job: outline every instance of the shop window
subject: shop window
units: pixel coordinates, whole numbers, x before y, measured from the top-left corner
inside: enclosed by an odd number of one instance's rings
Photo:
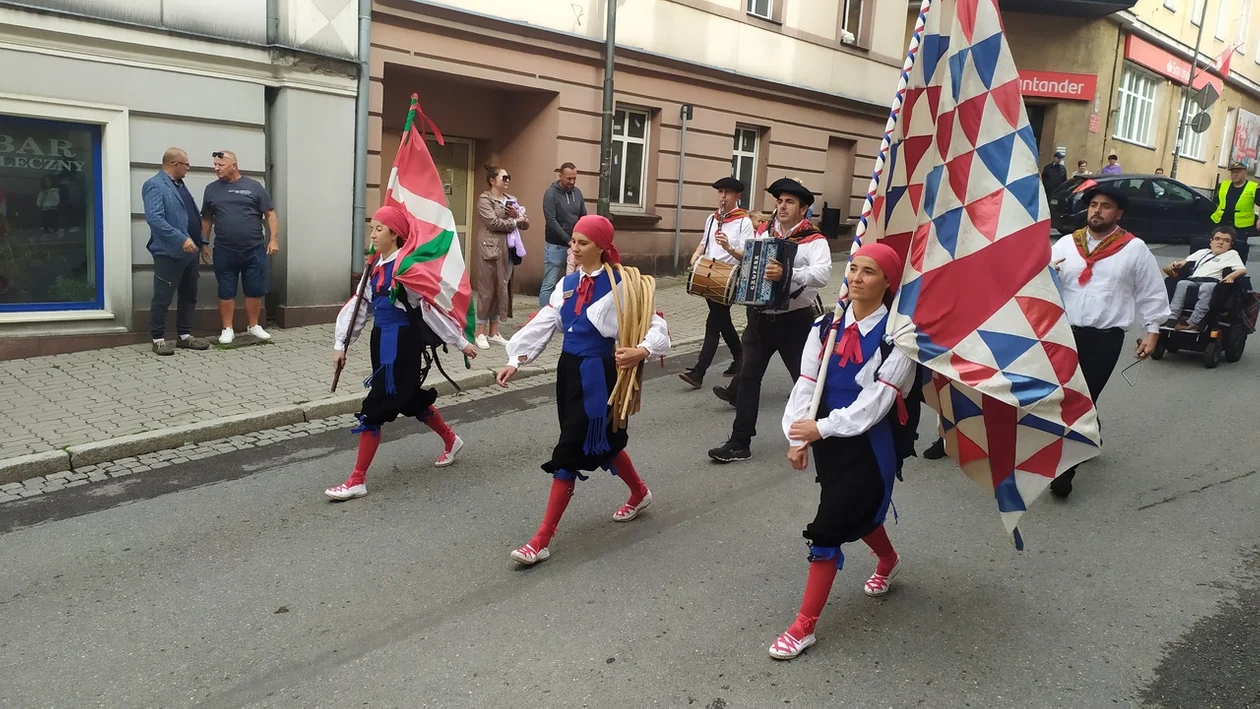
[[[1145,146],[1150,146],[1150,135],[1154,121],[1156,94],[1160,81],[1127,65],[1123,71],[1118,91],[1118,102],[1119,106],[1114,137]]]
[[[747,0],[746,5],[746,13],[768,20],[774,20],[774,4],[773,0]]]
[[[624,108],[615,110],[613,128],[611,178],[611,203],[641,209],[645,207],[645,189],[650,126],[650,115],[646,111]]]
[[[0,115],[0,312],[98,309],[103,308],[101,218],[101,133],[100,126]]]
[[[1190,128],[1189,123],[1195,116],[1204,111],[1195,102],[1189,101],[1189,112],[1185,117],[1185,128],[1180,152],[1180,156],[1196,160],[1203,160],[1203,133],[1196,133]],[[1182,106],[1178,113],[1179,125],[1185,110],[1186,101],[1181,100]]]
[[[759,129],[751,127],[737,126],[734,135],[734,143],[731,161],[732,167],[732,175],[741,181],[745,185],[745,190],[741,196],[739,203],[739,207],[747,209],[751,202],[752,195],[756,193],[755,176],[758,155]]]

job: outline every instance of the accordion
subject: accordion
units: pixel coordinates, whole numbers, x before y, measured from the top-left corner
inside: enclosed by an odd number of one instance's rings
[[[791,278],[798,245],[794,242],[773,237],[748,238],[744,243],[745,253],[739,270],[733,303],[767,310],[782,310],[787,308],[791,300]],[[780,280],[772,282],[765,278],[766,269],[772,259],[780,264],[784,273]]]

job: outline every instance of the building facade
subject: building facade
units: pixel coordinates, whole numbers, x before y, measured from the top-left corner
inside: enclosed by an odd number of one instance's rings
[[[1252,0],[1122,0],[1113,2],[1001,0],[1007,36],[1022,80],[1025,103],[1038,140],[1042,165],[1050,162],[1053,152],[1064,151],[1069,173],[1076,169],[1077,160],[1086,159],[1092,172],[1098,172],[1110,154],[1116,154],[1123,170],[1132,173],[1172,172],[1174,152],[1178,153],[1176,178],[1205,191],[1227,177],[1226,166],[1235,159],[1245,162],[1253,175],[1258,174],[1257,147],[1260,143],[1260,10]],[[1210,85],[1219,98],[1206,109],[1209,123],[1202,133],[1186,128],[1178,151],[1178,129],[1199,28],[1203,28],[1192,91]],[[1202,110],[1190,102],[1187,121]]]
[[[615,108],[611,207],[623,260],[653,273],[674,272],[676,250],[683,266],[700,238],[705,216],[715,208],[711,182],[733,172],[749,186],[748,208],[768,210],[773,201],[763,192],[769,182],[786,175],[798,178],[817,195],[815,210],[828,224],[850,225],[860,210],[902,60],[905,5],[902,0],[618,0],[616,22]],[[412,92],[447,140],[442,148],[431,143],[461,234],[469,233],[477,195],[487,188],[482,165],[495,164],[511,172],[513,193],[534,220],[525,235],[529,253],[513,281],[516,292],[537,292],[542,270],[542,196],[562,162],[575,162],[588,210],[594,214],[598,192],[606,0],[527,2],[520,0],[376,0],[373,10],[368,208],[380,203]]]
[[[152,288],[152,266],[141,197],[141,184],[159,170],[163,152],[173,145],[187,150],[192,168],[186,180],[197,202],[213,176],[211,152],[234,150],[243,173],[265,183],[275,202],[281,226],[281,252],[271,258],[268,312],[280,326],[326,321],[344,296],[351,258],[354,109],[357,69],[357,9],[355,0],[27,0],[0,3],[0,358],[28,356],[145,339]],[[199,328],[217,332],[215,283],[209,267],[204,265],[199,296]]]

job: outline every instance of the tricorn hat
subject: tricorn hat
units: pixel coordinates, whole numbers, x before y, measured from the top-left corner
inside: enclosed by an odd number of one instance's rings
[[[809,206],[813,204],[814,200],[814,196],[811,191],[795,180],[786,177],[775,181],[767,188],[767,192],[778,199],[780,195],[785,193],[797,196],[803,206]]]
[[[728,189],[740,193],[745,192],[745,186],[741,181],[736,178],[731,176],[727,176],[715,181],[712,185],[714,190]]]

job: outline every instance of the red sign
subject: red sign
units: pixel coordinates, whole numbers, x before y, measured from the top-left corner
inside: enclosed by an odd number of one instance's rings
[[[1097,114],[1092,114],[1089,119],[1089,131],[1092,133],[1098,133],[1100,129],[1100,116]]]
[[[1134,35],[1126,35],[1125,58],[1183,85],[1189,81],[1191,70],[1191,62],[1180,58],[1157,46]],[[1197,90],[1210,83],[1220,93],[1223,87],[1223,80],[1209,73],[1206,69],[1201,68],[1195,72],[1195,82],[1193,88]]]
[[[1068,73],[1036,70],[1019,70],[1020,91],[1023,96],[1060,98],[1072,100],[1089,101],[1095,98],[1097,75]]]

